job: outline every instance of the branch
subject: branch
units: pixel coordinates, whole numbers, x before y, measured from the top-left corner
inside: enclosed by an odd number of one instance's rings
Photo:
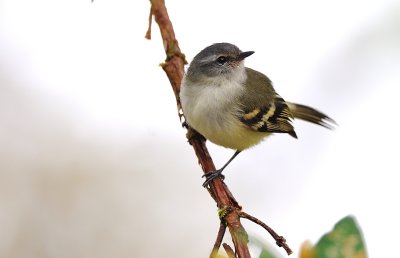
[[[226,225],[222,222],[221,221],[220,226],[214,246],[210,255],[210,258],[213,258],[217,257],[218,251],[221,245],[226,229]]]
[[[151,8],[149,18],[149,26],[145,37],[150,40],[151,34],[152,16],[154,16],[155,20],[159,26],[166,54],[166,60],[161,66],[166,73],[170,82],[176,98],[179,118],[182,119],[183,115],[180,103],[179,96],[180,85],[184,74],[184,65],[187,64],[184,54],[181,51],[173,29],[173,27],[168,15],[164,0],[150,0],[151,4]],[[243,215],[241,207],[235,199],[224,182],[219,178],[215,178],[209,185],[207,189],[219,208],[224,213],[220,216],[221,222],[221,226],[211,255],[215,254],[219,250],[226,227],[229,229],[235,249],[236,256],[240,258],[250,258],[249,250],[247,245],[248,241],[248,236],[245,230],[241,224],[240,219]],[[188,128],[187,138],[193,148],[204,173],[216,170],[205,144],[205,139],[191,128]],[[223,246],[230,257],[234,251],[228,246]]]
[[[287,246],[286,239],[282,236],[278,235],[273,229],[266,224],[260,220],[242,211],[240,214],[240,217],[245,218],[259,225],[265,229],[274,239],[279,247],[283,247],[289,256],[292,252],[292,251],[288,245]]]

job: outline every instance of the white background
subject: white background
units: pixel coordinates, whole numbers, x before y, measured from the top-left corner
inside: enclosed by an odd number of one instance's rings
[[[174,97],[167,78],[159,65],[165,58],[158,28],[154,22],[151,42],[144,38],[148,21],[149,1],[107,0],[86,1],[68,0],[0,0],[0,257],[208,257],[218,229],[217,211],[213,201],[202,187],[201,171],[178,119]],[[363,230],[370,257],[393,257],[397,252],[397,243],[400,227],[398,206],[399,186],[399,125],[398,90],[400,83],[400,3],[396,1],[170,1],[166,3],[182,50],[190,61],[197,52],[215,42],[232,42],[244,50],[257,52],[246,60],[246,65],[266,73],[273,81],[276,89],[285,99],[314,106],[332,116],[340,126],[333,132],[299,121],[294,122],[299,140],[283,135],[273,136],[258,146],[241,154],[225,171],[227,184],[247,212],[263,220],[285,237],[297,256],[300,244],[307,239],[315,242],[341,218],[350,214],[356,217]],[[243,222],[250,234],[270,245],[284,256],[265,232],[248,222]],[[218,168],[231,156],[232,151],[208,144]]]

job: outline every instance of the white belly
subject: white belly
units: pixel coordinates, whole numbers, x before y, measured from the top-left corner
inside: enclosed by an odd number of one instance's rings
[[[251,130],[245,125],[240,122],[236,115],[239,111],[240,106],[237,105],[238,99],[242,93],[243,85],[225,81],[217,84],[201,85],[191,85],[188,87],[183,80],[180,96],[183,111],[188,124],[197,131],[202,134],[205,138],[218,145],[237,150],[242,150],[250,147],[260,142],[269,133],[262,133]]]

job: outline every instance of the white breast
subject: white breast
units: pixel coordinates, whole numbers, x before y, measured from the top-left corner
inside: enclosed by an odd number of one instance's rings
[[[235,73],[240,77],[233,78],[232,76],[228,78],[223,76],[210,78],[206,78],[200,83],[188,83],[185,77],[182,83],[180,95],[181,102],[184,114],[188,124],[213,143],[229,148],[242,150],[258,143],[266,135],[256,132],[252,132],[241,123],[235,114],[239,112],[240,107],[238,100],[241,95],[244,94],[244,83],[246,79],[246,75],[243,69],[243,73]]]

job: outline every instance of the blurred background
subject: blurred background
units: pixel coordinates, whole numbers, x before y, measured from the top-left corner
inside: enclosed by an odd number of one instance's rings
[[[8,258],[15,257],[208,257],[217,233],[219,223],[216,205],[202,185],[201,170],[178,119],[175,101],[168,79],[159,65],[165,58],[157,24],[153,24],[152,41],[144,40],[150,7],[149,1],[61,0],[0,0],[0,257]],[[363,231],[370,257],[393,257],[400,228],[398,204],[399,188],[399,115],[398,101],[400,78],[400,1],[293,1],[170,1],[166,3],[182,50],[189,61],[203,48],[215,42],[232,42],[245,51],[254,50],[255,54],[246,60],[246,65],[267,74],[273,81],[276,89],[285,99],[313,106],[333,117],[340,126],[333,132],[295,120],[298,141],[284,134],[271,137],[262,144],[242,153],[226,170],[226,182],[245,211],[263,220],[285,237],[297,256],[300,244],[306,240],[315,242],[340,219],[350,213],[356,217]],[[269,245],[284,257],[284,251],[274,246],[273,240],[260,228],[244,221],[249,234]],[[218,168],[232,155],[233,151],[207,144]]]

